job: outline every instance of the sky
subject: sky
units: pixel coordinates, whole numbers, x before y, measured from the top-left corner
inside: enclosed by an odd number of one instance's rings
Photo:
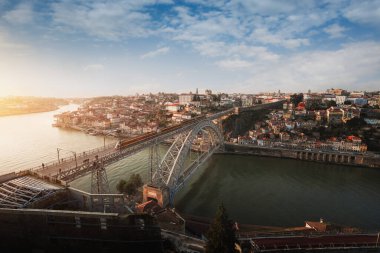
[[[85,97],[109,95],[132,95],[136,93],[181,92],[210,89],[214,92],[243,93],[272,92],[292,92],[323,91],[331,87],[353,90],[380,90],[380,0],[286,0],[209,0],[205,1],[197,0],[108,0],[0,0],[0,96],[19,95],[69,97]]]

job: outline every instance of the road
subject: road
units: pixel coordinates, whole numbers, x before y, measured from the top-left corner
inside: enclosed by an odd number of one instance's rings
[[[39,165],[39,169],[35,170],[42,176],[54,176],[58,175],[61,170],[61,172],[72,169],[83,164],[85,160],[89,159],[88,160],[90,163],[96,160],[96,157],[103,157],[111,154],[117,151],[115,149],[115,144],[112,144],[105,147],[94,150],[88,152],[84,152],[77,156],[75,160],[74,156],[73,158],[62,161],[59,163],[57,162],[48,164],[43,167]]]
[[[321,248],[344,247],[378,247],[379,234],[350,234],[346,235],[342,234],[341,235],[337,235],[298,236],[286,237],[257,238],[253,238],[252,240],[257,247],[262,250],[278,249],[297,248]]]

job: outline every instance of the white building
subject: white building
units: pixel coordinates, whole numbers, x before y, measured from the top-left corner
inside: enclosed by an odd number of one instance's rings
[[[182,105],[190,104],[193,100],[194,102],[194,94],[180,94],[179,97],[179,104]]]
[[[346,101],[346,96],[336,96],[336,103],[337,105],[341,105],[345,103],[344,102]]]
[[[167,110],[171,112],[177,112],[181,110],[181,108],[180,104],[175,103],[172,103],[164,105],[166,106],[166,110]]]

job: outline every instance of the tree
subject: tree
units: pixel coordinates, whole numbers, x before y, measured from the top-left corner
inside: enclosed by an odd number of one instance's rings
[[[143,182],[141,176],[138,174],[133,173],[130,177],[128,181],[126,181],[123,179],[120,180],[116,186],[116,189],[121,193],[125,193],[129,195],[132,195],[136,193],[138,188],[142,186],[143,184]]]
[[[345,100],[347,101],[344,101],[344,105],[351,105],[353,103],[349,100]]]
[[[351,119],[346,122],[346,126],[350,129],[352,130],[355,129],[359,129],[361,127],[366,125],[366,122],[361,118],[355,117]]]
[[[225,208],[222,203],[219,207],[214,220],[209,229],[206,235],[208,239],[206,245],[206,253],[232,253],[236,252],[235,248],[235,244],[237,241],[235,234],[235,230],[234,226],[232,222],[228,217],[228,215]]]
[[[301,102],[303,101],[303,93],[298,93],[300,94],[295,94],[291,95],[290,100],[294,105],[295,106],[296,106]]]
[[[337,106],[336,102],[332,100],[330,101],[326,101],[326,104],[328,108]]]
[[[125,186],[127,182],[123,179],[122,179],[117,183],[116,188],[118,192],[123,193],[124,191]]]
[[[137,174],[133,173],[130,177],[128,183],[130,183],[138,188],[142,186],[143,186],[143,182],[141,177],[140,174]]]
[[[308,101],[306,104],[306,109],[309,110],[319,110],[323,109],[320,103],[316,101],[310,100],[312,101]]]

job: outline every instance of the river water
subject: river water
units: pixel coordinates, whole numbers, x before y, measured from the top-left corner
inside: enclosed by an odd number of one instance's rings
[[[213,217],[219,203],[223,202],[231,218],[241,223],[274,226],[302,226],[306,220],[318,220],[322,217],[326,220],[341,224],[351,225],[373,230],[380,230],[380,170],[283,159],[250,156],[228,155],[215,155],[201,167],[177,194],[175,204],[176,208],[182,212],[199,216]],[[80,132],[51,127],[54,115],[60,112],[76,109],[76,105],[63,106],[58,111],[25,115],[0,117],[0,174],[36,166],[57,158],[57,148],[78,152],[102,146],[104,141],[103,137],[87,135]],[[144,150],[130,157],[106,167],[111,190],[115,192],[115,186],[119,179],[127,179],[131,173],[140,173],[145,181],[149,179],[149,159],[148,150]],[[71,183],[71,186],[90,192],[90,176],[85,176]],[[62,155],[71,156],[70,152],[61,151]],[[106,144],[116,141],[108,138]],[[163,146],[161,152],[166,151]]]
[[[68,105],[61,107],[58,111],[20,115],[0,117],[0,174],[29,168],[41,165],[41,163],[57,159],[57,148],[65,149],[59,152],[61,157],[72,156],[72,152],[80,152],[104,145],[104,138],[99,136],[91,136],[77,131],[52,127],[54,119],[54,115],[62,112],[76,110],[79,105]],[[107,145],[111,140],[106,140]]]

